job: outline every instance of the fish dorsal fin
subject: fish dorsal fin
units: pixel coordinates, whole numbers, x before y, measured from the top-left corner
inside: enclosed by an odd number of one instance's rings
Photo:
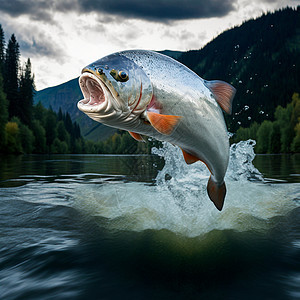
[[[137,133],[128,131],[131,136],[136,140],[141,142],[145,142],[145,141],[141,135]]]
[[[170,135],[176,127],[181,117],[179,116],[167,115],[163,115],[158,113],[147,111],[147,116],[149,121],[154,128],[159,132],[166,135]]]
[[[225,82],[217,80],[212,80],[214,81],[205,81],[205,84],[210,90],[213,94],[216,100],[220,106],[226,113],[231,114],[232,110],[232,101],[236,92],[235,88],[229,84]]]
[[[188,164],[192,164],[200,160],[199,159],[198,157],[197,159],[197,157],[190,154],[185,151],[186,150],[181,149],[186,163]]]

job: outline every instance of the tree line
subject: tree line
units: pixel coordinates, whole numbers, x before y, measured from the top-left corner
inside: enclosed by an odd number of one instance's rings
[[[0,24],[0,109],[1,113],[0,118],[0,153],[68,153],[72,152],[76,153],[80,153],[84,147],[84,142],[81,136],[78,124],[72,122],[69,114],[56,113],[51,109],[45,109],[40,103],[34,107],[33,102],[33,98],[35,89],[34,80],[34,76],[31,70],[31,62],[29,58],[23,66],[20,63],[20,54],[19,45],[13,33],[6,46],[4,32]]]
[[[20,54],[19,45],[13,33],[6,47],[4,32],[0,24],[0,153],[13,154],[17,154],[24,153],[28,154],[35,153],[39,154],[48,153],[60,154],[73,153],[93,153],[97,154],[104,153],[122,154],[143,153],[151,153],[151,147],[158,142],[150,141],[146,141],[146,143],[140,143],[136,141],[126,132],[119,131],[105,141],[94,142],[84,140],[81,134],[79,126],[76,122],[72,122],[69,112],[63,113],[61,109],[57,113],[53,111],[51,107],[47,109],[40,103],[33,105],[33,98],[35,89],[34,80],[34,76],[31,69],[31,62],[29,58],[23,66],[20,65]]]
[[[255,152],[260,153],[289,153],[293,152],[300,153],[300,98],[299,93],[293,93],[292,100],[286,107],[278,106],[277,107],[274,114],[274,121],[265,120],[260,124],[253,122],[248,128],[240,127],[232,138],[233,142],[237,142],[250,139],[256,140]]]

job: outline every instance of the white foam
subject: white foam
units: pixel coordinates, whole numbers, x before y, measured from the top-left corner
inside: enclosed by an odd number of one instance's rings
[[[265,183],[261,174],[251,163],[255,156],[253,149],[254,141],[247,141],[231,146],[230,163],[226,177],[227,193],[223,210],[219,212],[207,196],[206,187],[209,174],[204,164],[198,162],[192,165],[186,165],[179,149],[168,144],[160,149],[154,149],[154,153],[164,157],[166,166],[158,173],[155,186],[137,182],[109,182],[99,185],[90,184],[81,186],[75,193],[75,204],[77,208],[92,216],[100,216],[102,220],[99,225],[104,226],[103,217],[106,221],[105,226],[112,229],[139,231],[150,229],[160,230],[165,229],[190,237],[198,236],[216,229],[233,229],[239,231],[255,230],[259,231],[268,229],[270,225],[269,220],[273,217],[286,214],[298,205],[293,199],[296,192],[299,188],[299,184],[275,184]]]

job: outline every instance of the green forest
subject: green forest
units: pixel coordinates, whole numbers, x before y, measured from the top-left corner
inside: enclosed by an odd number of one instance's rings
[[[29,58],[23,67],[20,64],[20,54],[19,45],[14,33],[6,45],[4,33],[2,26],[0,24],[0,136],[0,153],[11,154],[31,153],[40,154],[47,154],[90,153],[114,153],[118,154],[122,153],[126,154],[137,153],[150,153],[152,145],[157,142],[147,141],[144,143],[139,143],[132,138],[127,132],[117,132],[105,141],[95,142],[84,140],[81,135],[79,125],[71,120],[69,113],[62,113],[61,108],[57,114],[51,109],[44,108],[41,103],[33,106],[33,98],[35,90],[34,81],[34,76],[31,70],[31,62]]]
[[[252,139],[256,141],[255,149],[256,153],[292,153],[290,152],[299,153],[300,151],[300,97],[298,93],[293,93],[292,100],[286,107],[278,106],[275,111],[274,116],[274,121],[265,120],[260,124],[253,122],[248,128],[240,127],[232,138],[232,142],[236,143],[242,140]]]

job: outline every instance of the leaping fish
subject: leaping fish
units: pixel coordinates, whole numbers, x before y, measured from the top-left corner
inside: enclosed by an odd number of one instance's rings
[[[143,141],[142,135],[149,136],[161,141],[167,141],[182,148],[183,156],[188,165],[200,160],[205,163],[211,174],[207,186],[208,195],[218,210],[222,210],[226,193],[224,178],[227,169],[229,158],[229,143],[226,126],[221,108],[227,113],[231,113],[232,100],[236,91],[234,87],[224,81],[206,81],[184,65],[169,57],[152,51],[142,50],[128,50],[106,56],[83,68],[79,83],[84,98],[77,103],[78,108],[94,120],[109,126],[128,131],[135,140]]]

